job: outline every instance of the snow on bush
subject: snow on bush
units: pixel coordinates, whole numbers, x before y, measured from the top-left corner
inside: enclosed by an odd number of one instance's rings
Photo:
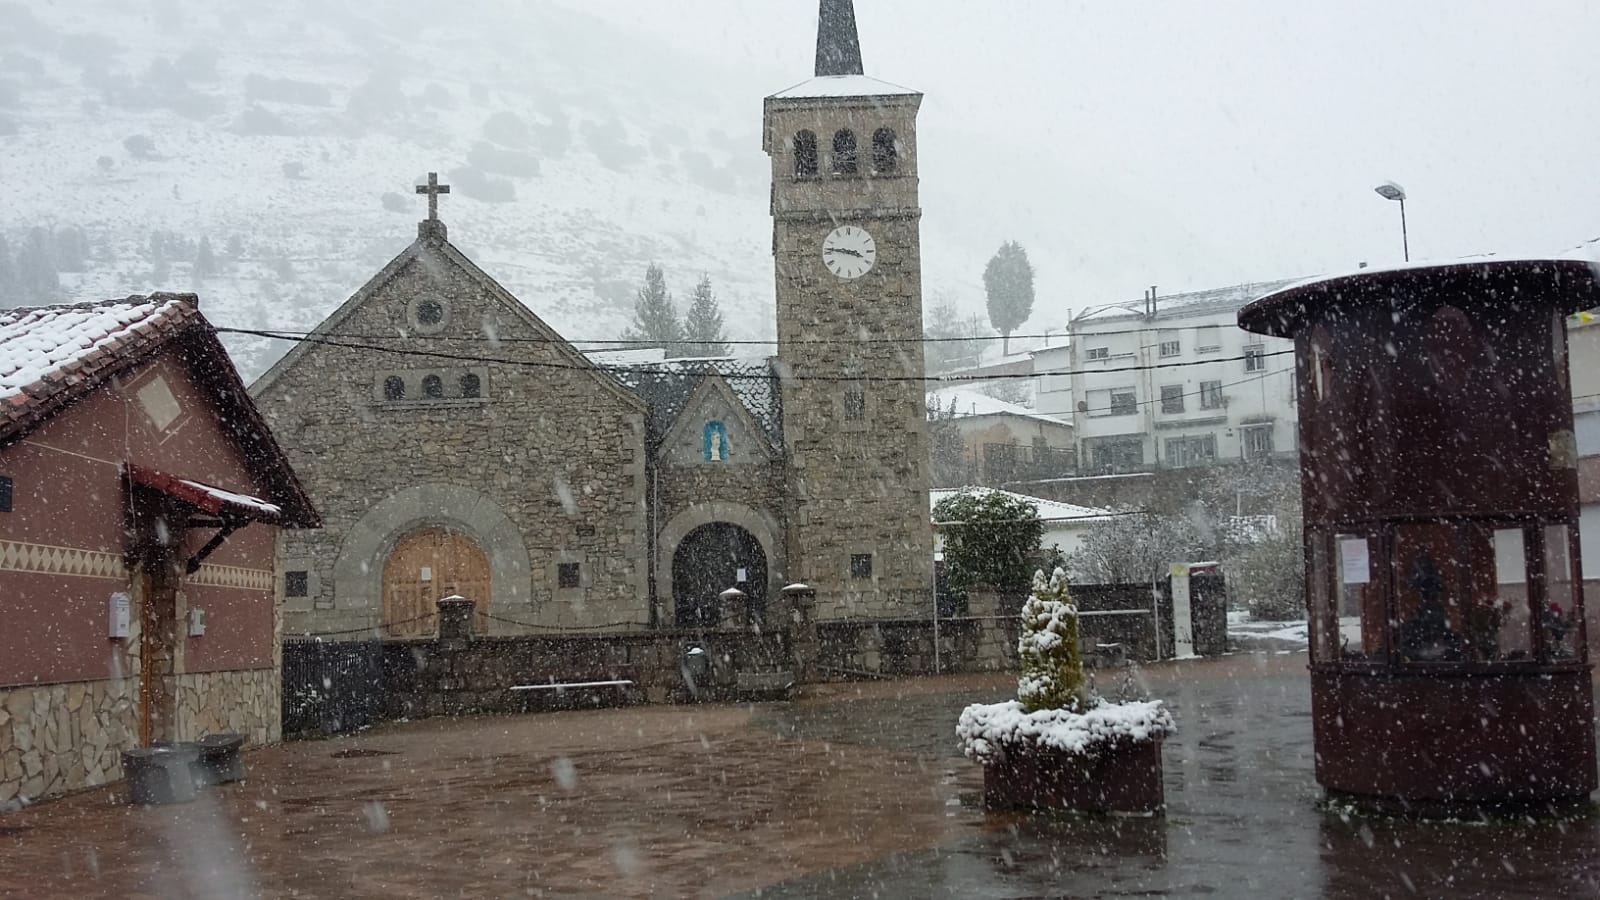
[[[1164,738],[1175,730],[1174,720],[1161,701],[1107,702],[1087,691],[1079,648],[1078,612],[1070,597],[1065,573],[1058,567],[1048,580],[1040,570],[1034,575],[1033,590],[1021,613],[1022,633],[1018,646],[1022,672],[1018,684],[1019,699],[1000,703],[968,705],[961,713],[956,730],[966,756],[984,763],[1004,756],[1007,748],[1053,750],[1082,754],[1119,743]]]
[[[1041,710],[1065,710],[1079,713],[1089,706],[1079,646],[1078,613],[1069,596],[1066,574],[1058,567],[1047,581],[1042,570],[1036,571],[1031,594],[1021,610],[1021,634],[1018,647],[1021,669],[1018,692],[1021,707],[1029,713]]]
[[[1081,714],[1057,708],[1026,712],[1019,700],[993,704],[974,704],[963,709],[956,730],[966,757],[979,762],[988,762],[1003,757],[1007,749],[1045,749],[1080,754],[1122,742],[1135,742],[1166,737],[1175,731],[1175,721],[1160,700],[1112,703],[1096,700],[1094,705]]]

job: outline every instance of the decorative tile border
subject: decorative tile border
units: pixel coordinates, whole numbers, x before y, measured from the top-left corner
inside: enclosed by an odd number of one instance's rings
[[[198,570],[186,579],[186,584],[201,585],[265,592],[271,592],[274,588],[274,571],[208,564],[202,564]]]
[[[120,553],[8,541],[0,541],[0,570],[126,581],[128,573]]]

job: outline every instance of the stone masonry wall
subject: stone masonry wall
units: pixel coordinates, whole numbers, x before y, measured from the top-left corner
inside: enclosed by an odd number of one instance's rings
[[[138,678],[129,677],[120,679],[0,689],[0,812],[67,791],[107,783],[121,778],[120,752],[138,745]]]
[[[790,462],[789,575],[817,590],[817,620],[917,617],[932,599],[932,541],[927,495],[929,482],[924,376],[916,118],[920,95],[869,98],[770,98],[765,102],[764,145],[772,161],[773,240],[779,357],[792,376],[783,381],[784,432]],[[824,238],[837,226],[864,229],[876,242],[876,263],[862,277],[837,278],[823,263]],[[822,163],[815,176],[797,175],[792,141],[803,128],[816,134]],[[881,128],[893,129],[899,153],[894,170],[880,173],[872,169],[871,136]],[[861,149],[855,173],[835,164],[832,137],[840,128],[853,130]],[[871,577],[852,574],[852,556],[873,555]]]
[[[865,276],[845,286],[822,266],[819,249],[832,221],[778,223],[776,248],[780,354],[796,376],[784,381],[783,414],[791,462],[790,575],[818,590],[818,620],[858,617],[900,617],[919,614],[932,592],[932,535],[927,497],[929,480],[925,401],[921,384],[910,380],[922,376],[921,327],[920,261],[916,218],[862,219],[878,241],[878,264]],[[869,579],[851,575],[851,556],[872,553],[874,571]],[[865,404],[860,419],[851,420],[845,407],[846,393],[860,390]],[[911,344],[855,344],[862,334],[876,339],[906,337]],[[847,375],[860,375],[860,381],[841,382]]]

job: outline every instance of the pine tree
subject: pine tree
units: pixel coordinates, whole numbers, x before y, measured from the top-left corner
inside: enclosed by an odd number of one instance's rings
[[[1034,301],[1034,271],[1023,247],[1015,241],[1008,241],[1002,245],[986,266],[983,276],[991,325],[1003,335],[1003,352],[1009,353],[1009,336],[1018,327],[1027,321],[1031,314]]]
[[[200,241],[197,250],[194,263],[194,274],[197,279],[215,275],[217,271],[217,264],[208,237],[203,236]]]
[[[4,236],[0,234],[0,308],[16,305],[22,300],[18,291],[16,268],[10,247]]]
[[[53,253],[53,243],[48,232],[40,227],[35,227],[30,232],[26,243],[17,255],[17,267],[18,292],[24,305],[44,305],[55,302],[60,297],[60,284]]]
[[[685,316],[685,339],[689,342],[684,349],[684,355],[706,357],[727,356],[730,352],[724,327],[724,321],[708,275],[703,275],[695,288],[691,305]]]
[[[670,293],[666,288],[663,271],[659,265],[652,263],[647,268],[644,283],[638,291],[633,323],[623,334],[623,340],[640,342],[642,346],[664,347],[670,357],[682,355],[683,330]]]
[[[87,240],[81,228],[71,226],[53,233],[54,255],[57,271],[81,272],[86,270]]]
[[[1072,712],[1085,712],[1090,705],[1080,653],[1078,612],[1069,595],[1066,574],[1057,567],[1047,580],[1042,570],[1035,571],[1031,596],[1023,605],[1020,618],[1022,631],[1018,647],[1021,672],[1018,683],[1018,697],[1025,713],[1047,709],[1062,709]]]

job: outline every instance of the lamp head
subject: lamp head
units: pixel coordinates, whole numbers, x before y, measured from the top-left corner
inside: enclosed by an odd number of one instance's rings
[[[1400,185],[1392,181],[1388,181],[1376,187],[1374,191],[1386,199],[1396,201],[1403,201],[1407,198],[1406,193]]]

